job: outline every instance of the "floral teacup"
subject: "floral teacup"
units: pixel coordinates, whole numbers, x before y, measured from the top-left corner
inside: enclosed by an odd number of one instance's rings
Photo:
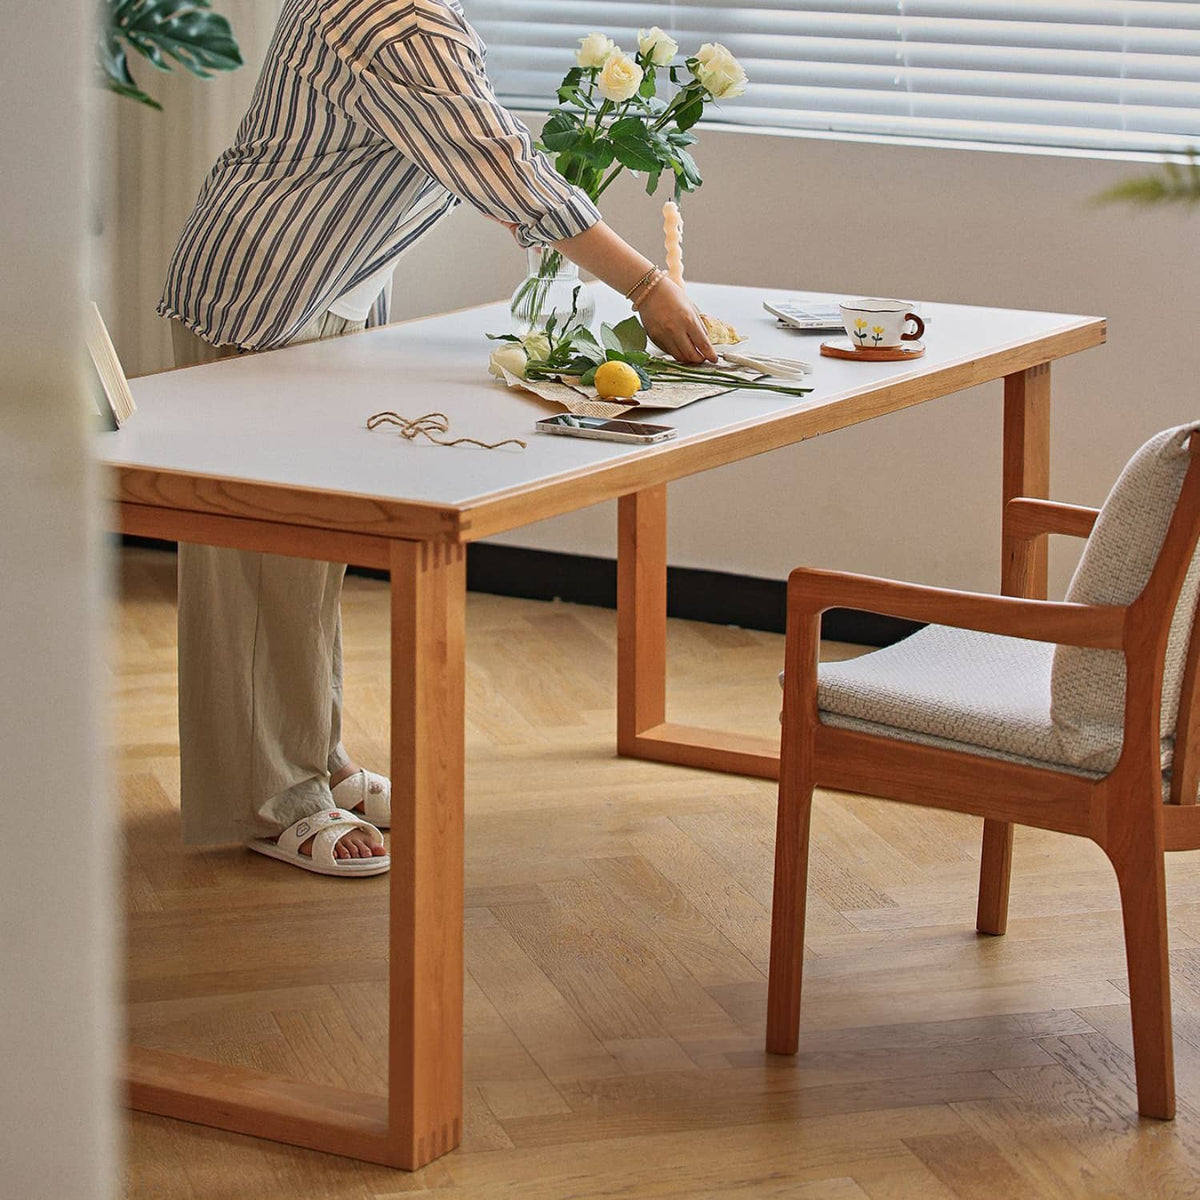
[[[877,349],[898,347],[904,341],[915,341],[924,334],[924,321],[909,309],[909,303],[901,300],[869,298],[844,302],[840,306],[844,326],[853,346],[860,349]],[[911,331],[907,328],[910,322],[915,326]]]

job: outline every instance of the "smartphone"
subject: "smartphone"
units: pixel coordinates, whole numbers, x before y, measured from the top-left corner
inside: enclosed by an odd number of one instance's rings
[[[619,419],[612,419],[564,413],[537,421],[535,428],[540,432],[637,444],[647,444],[659,442],[675,437],[676,431],[673,427]]]

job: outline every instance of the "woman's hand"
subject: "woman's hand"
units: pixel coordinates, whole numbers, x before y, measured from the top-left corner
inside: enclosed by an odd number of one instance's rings
[[[717,356],[698,311],[685,294],[670,278],[664,275],[646,296],[637,313],[652,341],[667,354],[684,363],[716,362]]]
[[[715,362],[717,357],[699,315],[682,290],[664,274],[640,305],[638,314],[649,336],[662,351],[685,363]],[[583,233],[552,244],[564,255],[605,282],[620,294],[626,295],[653,265],[646,257],[631,247],[603,222],[599,221]]]

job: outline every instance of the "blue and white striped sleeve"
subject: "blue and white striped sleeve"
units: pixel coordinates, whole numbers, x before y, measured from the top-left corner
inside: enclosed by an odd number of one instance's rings
[[[356,112],[376,133],[395,145],[447,188],[488,216],[515,225],[518,242],[524,246],[554,242],[581,234],[601,219],[598,209],[582,190],[566,182],[533,146],[528,129],[498,102],[481,60],[466,29],[432,30],[421,28],[378,49],[360,72]]]

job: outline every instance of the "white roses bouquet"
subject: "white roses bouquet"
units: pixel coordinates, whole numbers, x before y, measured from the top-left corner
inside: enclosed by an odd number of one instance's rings
[[[746,72],[725,46],[707,42],[692,56],[677,65],[678,43],[661,29],[639,30],[637,49],[632,55],[620,49],[609,36],[598,31],[580,39],[575,66],[568,71],[557,91],[559,105],[551,114],[542,131],[540,147],[555,156],[555,166],[566,179],[582,188],[595,202],[624,168],[645,173],[647,194],[654,194],[665,171],[673,174],[675,198],[699,187],[703,179],[686,148],[697,140],[691,131],[710,101],[731,99],[743,94],[747,84]],[[669,81],[669,99],[658,96],[659,73]]]
[[[543,127],[539,148],[553,155],[556,169],[596,202],[624,168],[645,174],[647,194],[655,193],[665,172],[674,178],[674,199],[701,186],[702,177],[687,148],[697,140],[692,130],[709,102],[742,96],[747,84],[745,71],[725,46],[708,42],[678,65],[679,44],[659,27],[639,31],[637,52],[628,55],[608,36],[598,31],[580,39],[575,62],[557,90],[558,104]],[[518,327],[542,323],[546,296],[562,258],[553,250],[544,253],[512,297],[511,312]],[[668,98],[658,96],[659,78],[666,78]]]

